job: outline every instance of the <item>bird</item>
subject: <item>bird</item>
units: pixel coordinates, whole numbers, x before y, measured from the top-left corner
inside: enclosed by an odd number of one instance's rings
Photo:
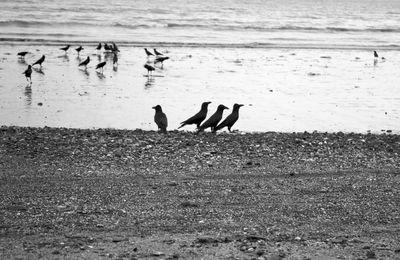
[[[197,128],[199,128],[202,121],[206,118],[208,110],[208,105],[212,102],[203,102],[201,106],[201,107],[200,111],[193,116],[186,120],[180,123],[182,124],[177,128],[179,129],[185,126],[186,125],[196,124]]]
[[[118,56],[116,52],[114,52],[113,61],[113,66],[118,65]]]
[[[101,71],[102,72],[103,72],[103,68],[106,64],[105,60],[104,62],[102,62],[98,64],[97,65],[95,69],[99,69],[100,67]]]
[[[166,133],[167,131],[168,121],[166,116],[165,113],[164,114],[160,105],[157,105],[151,108],[155,109],[155,113],[154,120],[158,127],[158,128],[161,132]]]
[[[228,127],[229,132],[231,132],[231,127],[235,124],[239,117],[239,108],[245,105],[241,104],[234,104],[232,111],[233,112],[224,119],[215,129],[215,131],[217,131],[225,127]]]
[[[28,82],[28,77],[29,79],[29,81],[32,82],[31,79],[32,70],[32,66],[30,65],[28,65],[28,68],[21,74],[24,74]]]
[[[81,62],[78,66],[85,66],[86,69],[87,67],[87,66],[90,61],[90,57],[88,56],[85,60]]]
[[[374,52],[374,58],[378,58],[379,56],[377,52],[375,50]]]
[[[158,57],[154,60],[154,64],[159,63],[161,63],[161,66],[163,66],[163,63],[164,61],[169,59],[169,57]]]
[[[70,47],[70,45],[68,45],[62,48],[59,49],[62,50],[66,52],[67,52]]]
[[[84,49],[82,46],[79,46],[79,47],[75,49],[78,53],[78,57],[80,53],[80,51]]]
[[[27,51],[22,51],[24,52],[20,52],[16,54],[22,58],[24,58],[26,54],[30,53]]]
[[[42,63],[43,63],[45,59],[45,55],[42,55],[42,57],[34,63],[31,65],[33,66],[37,64],[41,65],[39,66],[42,67]]]
[[[106,43],[104,43],[104,50],[106,51],[110,51],[111,50],[110,46]]]
[[[112,44],[112,51],[115,52],[120,52],[119,48],[117,46],[113,41]]]
[[[146,49],[148,48],[144,48],[145,52],[147,56],[147,57],[152,56],[153,56],[155,55]]]
[[[159,52],[154,48],[155,49],[153,49],[155,54],[158,56],[163,56],[163,54]]]
[[[101,50],[102,46],[102,45],[103,44],[99,43],[96,48],[96,50]]]
[[[148,75],[149,75],[150,72],[152,75],[152,71],[156,70],[155,69],[153,66],[146,64],[145,63],[144,68],[146,68],[148,72],[147,76]]]
[[[221,104],[220,104],[217,109],[215,113],[199,127],[198,132],[204,131],[206,129],[210,127],[212,132],[215,132],[215,128],[218,124],[222,117],[224,109],[228,109],[227,107]]]

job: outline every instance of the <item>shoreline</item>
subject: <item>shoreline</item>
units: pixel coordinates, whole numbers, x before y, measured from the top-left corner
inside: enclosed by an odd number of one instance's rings
[[[54,128],[0,127],[0,140],[0,255],[6,258],[36,258],[53,259],[58,257],[96,259],[114,258],[147,259],[224,259],[229,258],[252,259],[350,259],[374,257],[382,259],[395,259],[400,253],[400,206],[398,186],[400,182],[400,135],[297,133],[226,134],[207,134],[196,135],[190,132],[176,131],[164,135],[153,131],[102,129],[93,130]]]

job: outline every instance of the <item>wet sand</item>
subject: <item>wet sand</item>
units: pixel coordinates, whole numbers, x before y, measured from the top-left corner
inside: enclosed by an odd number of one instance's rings
[[[277,133],[201,135],[179,131],[170,132],[166,135],[151,131],[128,131],[107,129],[87,130],[56,128],[35,128],[1,127],[0,135],[0,257],[7,259],[53,259],[57,258],[80,259],[332,259],[395,259],[399,257],[400,202],[399,197],[400,135],[388,135],[328,133]]]
[[[78,128],[106,128],[155,130],[152,106],[160,103],[169,118],[169,130],[176,129],[180,123],[198,111],[203,101],[211,101],[209,113],[213,113],[219,103],[231,108],[234,103],[241,103],[245,105],[241,110],[239,120],[233,128],[246,132],[267,131],[296,132],[300,131],[357,132],[365,133],[369,131],[379,134],[383,129],[399,133],[400,112],[398,108],[400,93],[397,82],[400,77],[400,52],[393,50],[379,52],[386,60],[379,60],[375,65],[371,50],[353,50],[250,48],[228,48],[158,47],[172,59],[166,61],[163,68],[157,69],[152,78],[144,77],[147,73],[143,66],[147,61],[142,47],[122,46],[117,70],[107,63],[103,75],[93,70],[96,63],[106,60],[110,64],[113,56],[94,50],[94,46],[86,46],[79,58],[73,48],[66,56],[57,46],[35,45],[31,47],[23,45],[6,45],[2,46],[0,62],[0,125],[69,127]],[[27,66],[43,54],[47,55],[41,71],[34,71],[32,76],[33,84],[28,85],[22,73]],[[86,72],[77,66],[88,54],[92,60]],[[16,53],[25,50],[31,51],[24,61],[18,60]],[[195,129],[187,126],[190,131]]]

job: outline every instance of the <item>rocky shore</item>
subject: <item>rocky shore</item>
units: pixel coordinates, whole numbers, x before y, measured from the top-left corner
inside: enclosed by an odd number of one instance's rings
[[[277,133],[195,134],[191,132],[175,131],[164,134],[150,131],[101,129],[91,130],[55,128],[0,127],[0,258],[28,259],[41,257],[47,259],[67,258],[168,259],[359,259],[371,258],[390,259],[400,258],[400,136],[388,134],[322,133]]]

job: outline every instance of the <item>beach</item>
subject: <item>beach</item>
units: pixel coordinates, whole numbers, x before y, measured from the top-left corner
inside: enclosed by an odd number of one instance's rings
[[[393,259],[399,258],[399,164],[400,140],[398,135],[341,133],[288,133],[204,134],[196,135],[190,132],[172,131],[165,135],[153,131],[102,129],[95,130],[56,128],[1,127],[0,131],[1,225],[0,252],[3,258],[26,259],[38,258],[51,259],[63,258],[118,259],[362,259],[368,258]]]
[[[224,112],[225,116],[229,114],[234,103],[245,104],[240,113],[240,118],[233,129],[246,132],[260,132],[271,131],[292,132],[311,131],[378,133],[385,131],[399,132],[400,113],[398,107],[400,92],[396,82],[400,75],[400,52],[395,49],[378,51],[384,59],[375,60],[371,49],[265,48],[258,48],[215,46],[192,47],[176,46],[120,46],[118,66],[112,67],[112,53],[95,50],[95,45],[85,45],[79,57],[72,46],[66,55],[60,48],[65,45],[37,45],[16,44],[2,46],[2,59],[0,65],[0,124],[7,125],[45,127],[106,128],[155,130],[152,106],[161,105],[169,120],[169,130],[177,129],[180,123],[199,111],[202,102],[210,101],[209,115],[213,114],[219,104],[223,104],[231,109]],[[147,77],[147,70],[142,66],[148,62],[153,65],[154,58],[147,59],[143,47],[155,47],[169,57],[162,67],[159,63],[153,77]],[[30,86],[22,73],[29,63],[33,63],[45,53],[46,59],[41,70],[35,65]],[[86,70],[77,65],[88,56],[92,59]],[[24,60],[18,59],[16,53],[23,50],[31,51]],[[103,73],[95,70],[95,65],[103,61],[107,62]],[[195,130],[189,126],[187,130]]]

